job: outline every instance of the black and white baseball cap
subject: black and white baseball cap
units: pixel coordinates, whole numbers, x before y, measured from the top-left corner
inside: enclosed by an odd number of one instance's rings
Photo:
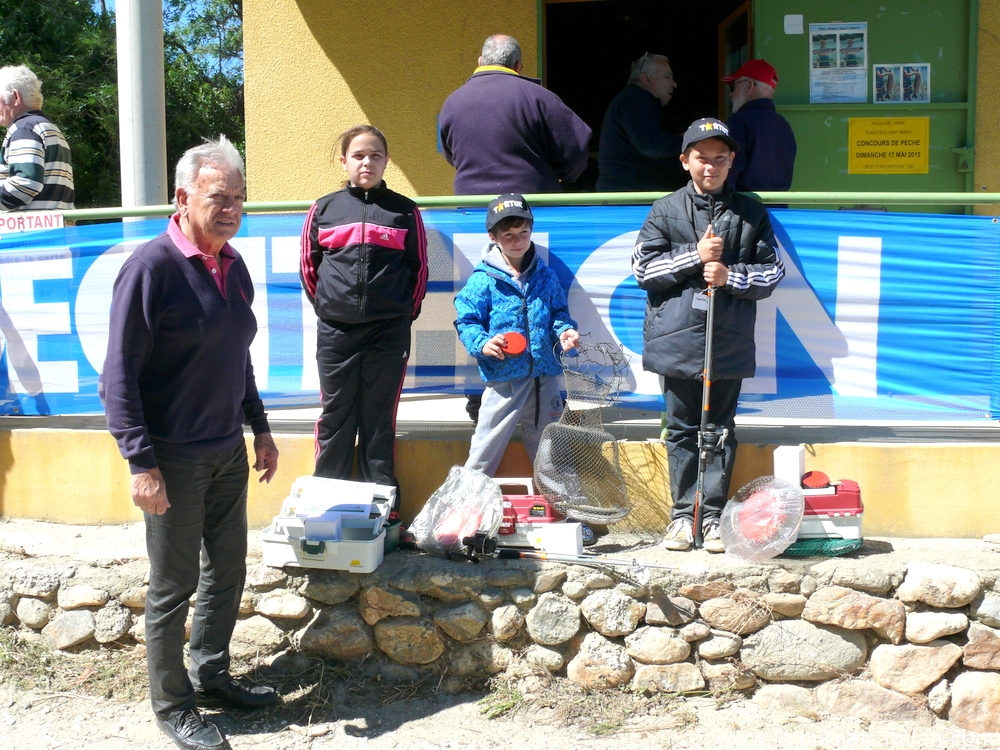
[[[500,220],[511,217],[518,217],[533,220],[533,215],[522,194],[510,193],[501,195],[491,201],[488,205],[486,219],[486,228],[488,233]]]
[[[724,141],[734,151],[739,151],[739,145],[730,135],[728,126],[716,118],[702,118],[693,122],[684,135],[682,147],[682,152],[686,152],[690,146],[698,142],[712,138],[718,138]]]

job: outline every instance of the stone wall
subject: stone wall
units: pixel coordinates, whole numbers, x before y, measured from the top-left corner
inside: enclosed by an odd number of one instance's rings
[[[556,673],[589,690],[624,686],[648,692],[756,691],[756,700],[793,709],[815,709],[929,723],[935,714],[972,731],[1000,732],[1000,568],[985,571],[925,562],[887,563],[872,558],[744,564],[722,557],[672,568],[651,568],[633,575],[619,569],[518,560],[468,563],[395,552],[371,575],[251,565],[233,645],[234,655],[248,657],[309,653],[341,662],[361,662],[396,679],[418,679],[434,673],[444,689],[458,690],[475,680],[505,672],[528,680],[533,674]],[[10,559],[0,564],[0,617],[3,623],[35,630],[55,649],[86,648],[98,643],[144,642],[145,560],[90,565],[57,558]]]

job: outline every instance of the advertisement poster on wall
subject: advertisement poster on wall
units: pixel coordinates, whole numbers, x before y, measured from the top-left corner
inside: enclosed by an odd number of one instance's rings
[[[929,174],[930,117],[890,118],[853,118],[849,119],[848,160],[848,174]]]
[[[867,23],[809,24],[810,54],[810,103],[863,103],[867,101],[867,77],[868,63]]]
[[[930,87],[931,65],[927,63],[909,63],[907,64],[889,64],[873,65],[873,103],[930,103]]]

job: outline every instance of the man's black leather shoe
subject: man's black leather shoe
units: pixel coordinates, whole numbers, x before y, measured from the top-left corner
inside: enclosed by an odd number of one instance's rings
[[[181,748],[185,750],[231,750],[231,746],[216,725],[203,719],[196,709],[186,709],[174,713],[163,719],[157,717],[156,722],[159,728]]]
[[[249,688],[244,687],[234,679],[230,677],[228,681],[219,687],[195,691],[196,702],[199,707],[214,708],[227,708],[249,710],[264,708],[279,704],[279,696],[273,688],[264,686]]]

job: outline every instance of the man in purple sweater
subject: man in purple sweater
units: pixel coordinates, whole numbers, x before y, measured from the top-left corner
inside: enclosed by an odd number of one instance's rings
[[[278,455],[255,382],[248,348],[258,328],[251,307],[254,290],[246,265],[229,243],[240,227],[245,190],[242,158],[230,142],[223,137],[186,151],[176,167],[175,211],[164,234],[141,246],[124,262],[113,289],[108,350],[102,377],[108,425],[130,467],[132,500],[144,513],[150,567],[145,616],[150,697],[158,726],[180,747],[192,750],[220,750],[230,745],[215,724],[203,720],[197,706],[251,709],[277,704],[278,694],[270,687],[245,688],[229,672],[229,643],[237,616],[246,573],[248,460],[243,431],[244,422],[254,431],[255,470],[263,472],[259,480],[269,482],[276,471]],[[183,651],[188,600],[197,592],[190,639],[190,669],[184,669]]]
[[[553,93],[542,87],[539,80],[521,76],[522,52],[517,39],[497,33],[486,39],[473,76],[446,99],[439,116],[440,139],[445,158],[455,169],[454,195],[485,195],[562,192],[562,181],[575,181],[588,164],[591,129]],[[478,423],[481,392],[467,391],[467,412],[474,423]]]
[[[521,76],[521,48],[513,37],[498,34],[487,38],[473,76],[446,99],[439,116],[440,137],[445,159],[457,169],[453,187],[456,195],[561,192],[561,181],[575,181],[587,167],[591,129],[553,93],[542,87],[539,80]]]

